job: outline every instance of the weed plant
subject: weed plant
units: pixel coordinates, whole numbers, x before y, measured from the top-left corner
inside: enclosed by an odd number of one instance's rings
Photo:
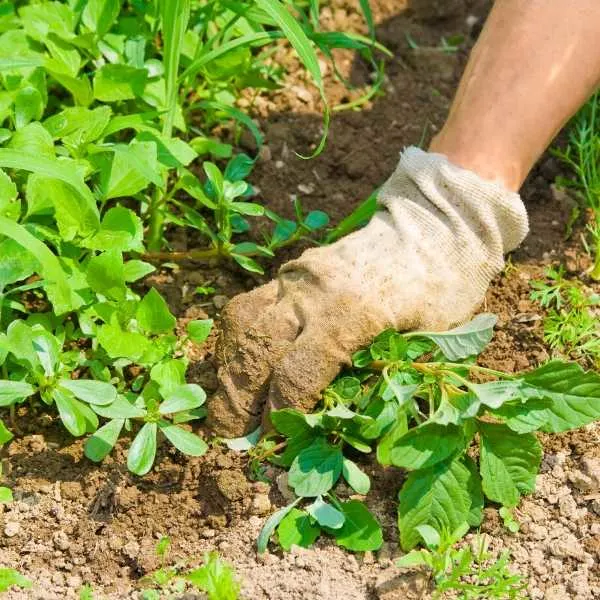
[[[260,146],[263,138],[253,121],[235,106],[241,90],[250,87],[259,92],[280,86],[283,74],[270,57],[275,47],[287,39],[324,99],[318,52],[330,58],[334,48],[350,48],[374,63],[373,22],[368,2],[360,1],[371,36],[319,31],[317,2],[210,0],[3,1],[0,11],[0,405],[7,408],[14,428],[20,407],[26,405],[31,419],[42,409],[55,413],[73,436],[90,435],[84,450],[91,460],[103,460],[124,430],[134,435],[128,454],[128,467],[140,476],[152,468],[158,443],[164,438],[185,454],[198,456],[207,445],[184,424],[203,416],[204,390],[186,382],[185,342],[202,343],[210,333],[210,320],[189,323],[186,339],[177,339],[176,321],[156,288],[144,293],[141,281],[155,270],[154,261],[182,258],[165,250],[164,228],[180,226],[196,230],[207,246],[184,258],[228,258],[250,271],[263,272],[257,258],[269,258],[280,247],[324,229],[329,219],[322,211],[305,212],[296,202],[296,220],[282,219],[253,200],[254,192],[247,180],[256,160],[233,149],[240,127],[248,128]],[[273,223],[259,244],[243,236],[256,216]],[[212,135],[216,125],[230,133],[227,142]],[[0,422],[0,444],[12,435]],[[324,101],[325,126],[330,110]]]
[[[551,267],[546,270],[546,280],[536,280],[531,283],[532,287],[531,298],[537,302],[549,312],[544,319],[544,340],[554,350],[564,355],[586,360],[596,367],[600,366],[600,321],[598,317],[598,309],[600,298],[597,294],[585,290],[581,282],[566,279],[563,266],[556,268]]]
[[[267,519],[258,541],[259,551],[264,551],[273,532],[284,550],[295,544],[308,547],[321,535],[332,536],[339,545],[354,551],[378,550],[382,543],[382,530],[376,518],[359,498],[343,499],[335,488],[341,480],[358,495],[368,494],[371,480],[356,461],[362,455],[374,455],[379,465],[400,467],[408,473],[398,494],[398,522],[401,546],[408,552],[422,543],[447,548],[447,541],[481,524],[485,500],[500,505],[500,513],[509,531],[519,530],[513,512],[522,495],[533,493],[543,451],[535,432],[559,433],[600,420],[600,374],[584,371],[578,364],[554,360],[528,372],[511,374],[481,366],[474,361],[491,339],[496,317],[483,313],[467,324],[444,333],[420,332],[401,334],[389,329],[378,336],[370,347],[353,355],[353,368],[338,378],[324,393],[320,409],[308,416],[290,408],[273,412],[271,419],[274,429],[249,451],[255,463],[265,459],[288,470],[288,483],[297,499]]]
[[[559,183],[576,191],[585,207],[591,210],[593,217],[593,221],[588,227],[595,249],[594,263],[590,275],[594,280],[600,280],[600,92],[596,92],[581,110],[576,115],[568,131],[568,140],[565,149],[558,148],[554,150],[555,155],[559,157],[572,171],[574,175],[570,178],[560,178]]]

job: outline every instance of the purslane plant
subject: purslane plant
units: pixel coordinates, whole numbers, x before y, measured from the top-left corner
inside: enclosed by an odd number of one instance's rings
[[[389,330],[378,336],[370,347],[355,354],[352,369],[339,378],[324,392],[321,410],[307,416],[290,408],[274,412],[272,418],[275,430],[250,451],[256,459],[270,457],[270,461],[289,469],[288,482],[298,499],[268,519],[259,540],[259,549],[264,551],[269,537],[276,529],[281,546],[310,545],[321,531],[335,536],[350,529],[349,544],[345,535],[337,542],[352,550],[377,549],[381,543],[381,530],[371,514],[358,500],[341,501],[334,490],[342,476],[358,495],[369,492],[369,478],[350,457],[374,452],[379,464],[400,467],[409,472],[399,492],[398,518],[401,546],[408,551],[423,542],[423,525],[434,529],[443,539],[459,529],[481,525],[485,499],[500,505],[507,527],[516,528],[512,512],[523,494],[533,493],[543,450],[534,432],[560,432],[586,425],[600,418],[600,374],[583,371],[578,364],[554,360],[528,372],[511,374],[477,365],[474,360],[491,339],[496,316],[483,313],[467,324],[445,333],[421,332],[402,334]],[[308,500],[313,503],[304,509],[296,508]]]

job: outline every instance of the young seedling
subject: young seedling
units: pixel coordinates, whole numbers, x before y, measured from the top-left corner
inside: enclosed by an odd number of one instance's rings
[[[452,593],[462,600],[507,599],[525,598],[526,583],[521,575],[511,572],[508,567],[510,553],[505,550],[495,561],[488,549],[488,538],[478,534],[474,541],[474,549],[468,544],[456,549],[455,544],[465,535],[469,528],[469,523],[465,523],[454,532],[442,536],[429,525],[419,525],[418,530],[426,549],[412,550],[396,562],[396,567],[424,569],[430,574],[434,588],[432,599],[445,598],[447,593]]]
[[[381,543],[381,530],[361,501],[340,501],[334,489],[341,476],[359,495],[368,493],[369,478],[349,456],[374,453],[379,464],[399,467],[409,472],[399,492],[398,522],[402,548],[410,550],[422,542],[423,525],[442,536],[465,526],[477,527],[481,524],[485,499],[502,506],[505,521],[515,530],[511,509],[517,506],[522,495],[533,493],[543,450],[534,432],[556,433],[579,427],[600,419],[600,376],[573,363],[554,360],[528,372],[511,374],[478,365],[473,361],[491,339],[496,316],[482,313],[470,322],[448,332],[417,332],[401,334],[389,329],[378,336],[368,349],[355,353],[352,368],[336,380],[324,393],[320,410],[308,416],[289,408],[274,412],[271,419],[276,432],[268,437],[276,443],[267,452],[271,461],[289,470],[288,481],[298,499],[268,519],[258,542],[262,551],[276,528],[281,546],[308,545],[323,531],[337,538],[339,544],[352,550],[376,549]],[[309,499],[313,503],[302,511],[297,506]],[[478,459],[472,457],[476,448]]]
[[[600,321],[597,316],[597,308],[600,303],[600,298],[597,294],[585,291],[580,281],[568,281],[564,276],[564,271],[561,265],[558,269],[548,268],[545,275],[549,281],[535,280],[531,284],[534,289],[531,294],[531,298],[538,301],[542,307],[547,309],[548,313],[544,319],[544,339],[549,346],[562,354],[576,358],[589,360],[591,364],[598,366],[600,359]]]
[[[159,600],[164,597],[174,597],[169,592],[178,596],[184,592],[188,586],[206,593],[209,600],[237,600],[239,596],[240,586],[236,579],[234,569],[219,558],[217,552],[205,553],[203,560],[203,566],[190,570],[184,569],[182,565],[167,567],[167,559],[171,543],[170,538],[165,536],[160,539],[156,546],[155,551],[161,563],[161,567],[141,580],[143,586],[142,595],[143,600]]]

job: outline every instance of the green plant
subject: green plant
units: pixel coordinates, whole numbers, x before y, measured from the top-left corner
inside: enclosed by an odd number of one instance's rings
[[[128,466],[139,475],[151,469],[158,440],[164,436],[185,454],[200,455],[206,447],[203,441],[179,425],[203,415],[204,392],[197,386],[185,384],[185,340],[176,340],[174,318],[158,291],[141,292],[141,281],[156,269],[148,260],[177,259],[177,253],[161,254],[166,226],[195,228],[208,247],[184,255],[189,258],[223,257],[237,261],[244,269],[263,272],[255,257],[271,257],[276,249],[324,228],[328,217],[318,210],[306,214],[296,202],[296,221],[284,220],[251,200],[254,193],[247,181],[255,160],[234,150],[240,127],[247,127],[260,146],[263,138],[253,121],[235,106],[242,89],[270,90],[281,83],[281,73],[269,57],[277,42],[287,37],[322,94],[323,90],[316,52],[349,47],[371,58],[375,39],[318,29],[318,5],[270,0],[196,0],[154,1],[85,0],[4,3],[0,12],[0,366],[0,407],[8,407],[14,428],[18,409],[55,411],[72,435],[93,434],[84,447],[88,458],[100,461],[113,447],[122,430],[136,434],[128,454]],[[265,217],[271,224],[259,245],[243,236],[250,228],[249,217]],[[200,344],[209,333],[209,321],[189,324],[189,338]],[[373,26],[367,2],[360,2],[366,17]]]
[[[206,553],[203,559],[203,565],[197,568],[189,570],[184,569],[182,565],[167,567],[167,558],[171,543],[170,538],[165,536],[160,539],[156,546],[155,551],[161,562],[161,567],[156,571],[143,578],[142,584],[148,586],[142,592],[142,599],[147,600],[161,600],[161,593],[171,589],[177,594],[183,593],[188,585],[207,594],[209,600],[237,600],[240,590],[240,586],[235,577],[235,573],[232,567],[220,559],[216,552]]]
[[[568,141],[565,148],[556,148],[554,152],[573,172],[574,178],[560,178],[558,183],[576,191],[585,206],[592,210],[593,222],[588,226],[595,248],[594,263],[589,275],[596,280],[600,280],[600,119],[599,115],[600,107],[600,93],[596,92],[574,118],[568,132]]]
[[[547,309],[548,313],[544,319],[544,339],[550,347],[564,354],[586,359],[595,365],[599,365],[600,355],[600,322],[596,314],[596,308],[600,303],[600,298],[597,294],[585,291],[580,281],[567,280],[564,275],[564,270],[561,266],[557,269],[551,267],[546,270],[546,276],[549,281],[535,280],[531,282],[532,289],[531,298],[539,302],[542,307]]]
[[[429,526],[443,536],[466,524],[475,527],[481,523],[485,498],[504,507],[504,519],[512,530],[516,524],[511,509],[518,505],[521,495],[533,492],[543,450],[534,432],[559,432],[585,425],[600,418],[600,374],[583,371],[579,365],[555,360],[522,374],[509,374],[475,364],[474,359],[492,338],[495,316],[482,313],[469,323],[447,332],[417,332],[401,334],[389,329],[378,336],[369,348],[355,353],[352,368],[324,391],[321,409],[309,416],[288,408],[272,413],[273,431],[252,452],[254,459],[267,459],[289,470],[288,483],[299,498],[267,520],[258,542],[261,551],[276,528],[281,546],[308,545],[323,531],[337,538],[338,543],[351,550],[376,549],[381,543],[381,530],[373,517],[359,500],[340,501],[333,490],[342,476],[357,494],[368,494],[370,479],[350,457],[375,452],[378,463],[400,467],[409,472],[399,492],[398,521],[402,548],[410,550],[423,540],[418,528]],[[312,503],[303,511],[295,507],[309,499]],[[478,462],[473,456],[473,449],[478,448]]]
[[[10,568],[0,568],[0,592],[8,591],[13,586],[23,589],[27,589],[32,587],[32,582],[20,574],[17,570]]]
[[[488,549],[488,539],[478,534],[474,541],[474,550],[469,544],[455,549],[454,544],[463,537],[470,527],[465,523],[455,531],[443,537],[431,526],[422,525],[417,528],[427,549],[413,550],[396,561],[396,566],[403,568],[425,568],[430,574],[435,585],[432,599],[442,598],[448,592],[454,593],[460,600],[495,599],[510,599],[525,598],[524,592],[526,585],[521,575],[513,573],[508,568],[510,553],[506,550],[494,561]]]

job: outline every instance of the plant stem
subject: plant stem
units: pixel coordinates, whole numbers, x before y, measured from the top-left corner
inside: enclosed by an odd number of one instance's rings
[[[202,249],[186,251],[162,252],[149,252],[142,255],[142,258],[149,261],[174,261],[174,262],[187,260],[198,261],[207,261],[213,258],[217,258],[223,254],[216,248],[205,248],[207,249]]]
[[[590,272],[590,277],[596,281],[600,281],[600,239],[596,239],[595,257],[594,264],[592,269]]]

